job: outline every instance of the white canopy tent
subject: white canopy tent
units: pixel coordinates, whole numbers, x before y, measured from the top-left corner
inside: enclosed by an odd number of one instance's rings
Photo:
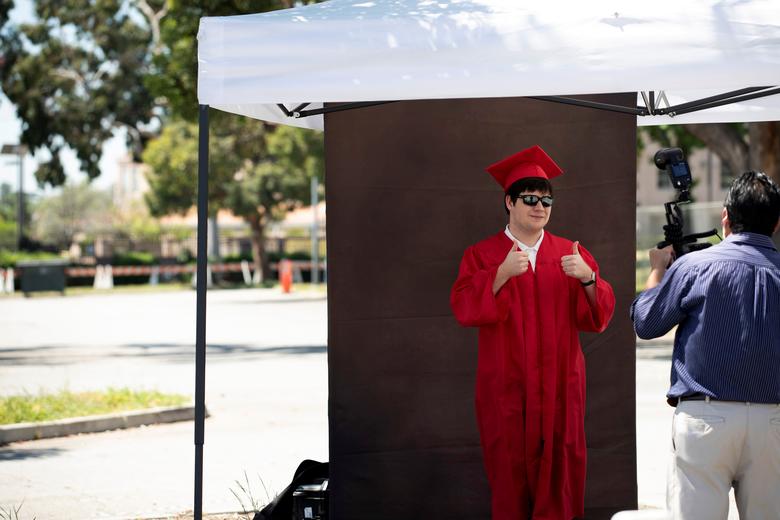
[[[202,18],[199,35],[199,102],[218,109],[264,120],[322,129],[322,115],[298,118],[286,116],[278,104],[291,111],[302,103],[311,103],[298,113],[322,108],[324,102],[367,102],[396,100],[531,96],[559,96],[621,92],[655,92],[658,108],[673,106],[749,87],[780,86],[780,4],[771,0],[617,2],[613,1],[574,2],[559,0],[530,3],[513,0],[331,0],[323,3],[257,15]],[[638,118],[638,125],[702,122],[780,120],[780,95],[750,99],[705,110],[675,115],[650,115]],[[638,105],[647,109],[647,102],[639,95]]]
[[[775,0],[755,0],[620,2],[614,0],[521,2],[514,0],[330,0],[323,3],[256,15],[202,18],[198,36],[200,131],[197,325],[196,332],[195,518],[201,518],[205,379],[206,244],[208,161],[208,107],[277,123],[323,129],[323,112],[401,100],[512,97],[523,96],[637,114],[638,125],[780,120],[780,4]],[[637,91],[637,106],[618,107],[578,101],[563,96]]]

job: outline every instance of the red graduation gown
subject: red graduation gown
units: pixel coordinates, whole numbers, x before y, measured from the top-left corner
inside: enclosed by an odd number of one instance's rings
[[[510,279],[494,296],[491,290],[497,269],[513,245],[503,231],[465,250],[458,277],[451,291],[451,306],[460,325],[479,327],[479,346],[476,391],[476,409],[486,471],[492,493],[492,520],[568,520],[583,516],[586,463],[586,449],[584,429],[585,392],[585,364],[577,331],[603,332],[611,319],[615,303],[612,287],[598,275],[596,284],[597,302],[592,309],[579,281],[563,274],[560,257],[572,254],[572,241],[555,236],[546,231],[536,259],[536,269]],[[598,266],[590,253],[581,244],[578,249],[584,260],[598,273]]]

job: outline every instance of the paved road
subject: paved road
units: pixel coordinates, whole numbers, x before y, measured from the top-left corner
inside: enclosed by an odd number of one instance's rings
[[[326,303],[323,296],[291,298],[267,289],[210,292],[208,314],[207,406],[211,416],[206,423],[204,511],[239,510],[239,503],[230,491],[246,471],[254,492],[264,496],[258,474],[272,493],[286,486],[298,462],[305,458],[327,461],[327,422]],[[0,393],[36,392],[40,389],[98,389],[113,385],[194,394],[194,291],[174,293],[136,294],[19,299],[0,299]],[[0,507],[23,503],[22,518],[125,518],[162,515],[192,508],[194,446],[192,422],[13,444],[0,449]]]
[[[231,492],[246,471],[255,494],[264,495],[258,476],[262,477],[271,495],[286,486],[297,463],[304,458],[327,460],[327,421],[326,300],[317,294],[290,298],[272,290],[212,291],[209,296],[208,325],[207,406],[212,415],[206,423],[204,512],[239,510],[238,502]],[[181,292],[18,299],[0,298],[0,395],[67,387],[76,391],[116,385],[193,394],[195,292]],[[24,501],[22,518],[131,518],[175,513],[192,508],[193,458],[193,424],[182,423],[13,444],[0,448],[0,506],[7,507]],[[672,410],[663,400],[668,378],[670,351],[667,340],[640,347],[637,362],[637,425],[639,505],[663,508]]]

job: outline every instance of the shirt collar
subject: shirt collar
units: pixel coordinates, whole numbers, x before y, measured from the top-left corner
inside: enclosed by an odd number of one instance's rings
[[[726,237],[722,242],[736,243],[740,243],[758,247],[768,248],[773,250],[777,250],[771,238],[763,234],[748,232],[743,232],[741,233],[733,233]]]
[[[538,252],[540,246],[544,237],[544,231],[543,229],[538,240],[533,246],[529,246],[525,244],[513,236],[510,231],[508,225],[505,228],[505,234],[509,239],[518,244],[522,251],[532,250]]]

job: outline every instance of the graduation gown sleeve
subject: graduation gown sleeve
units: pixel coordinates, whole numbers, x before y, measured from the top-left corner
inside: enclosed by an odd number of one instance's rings
[[[504,286],[494,296],[492,288],[499,264],[487,265],[474,246],[470,246],[465,252],[461,262],[458,277],[451,290],[450,303],[457,321],[464,326],[480,326],[494,324],[506,320],[509,313],[510,296],[508,287]]]
[[[583,287],[579,287],[575,292],[577,296],[574,300],[576,326],[578,330],[588,332],[601,332],[605,330],[610,321],[614,311],[615,303],[615,298],[612,286],[606,281],[601,278],[598,265],[590,253],[580,244],[579,249],[583,259],[596,273],[596,303],[592,306]],[[580,285],[579,280],[573,280],[569,283]]]

